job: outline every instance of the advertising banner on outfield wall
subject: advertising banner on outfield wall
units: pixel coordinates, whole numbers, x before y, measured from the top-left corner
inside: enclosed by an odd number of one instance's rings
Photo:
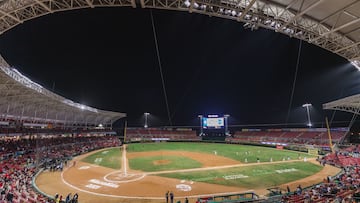
[[[331,131],[337,131],[344,132],[348,132],[349,130],[350,129],[346,127],[344,128],[331,128]]]
[[[274,132],[282,132],[282,129],[268,129],[265,131]]]
[[[151,138],[152,141],[166,141],[170,140],[170,138]]]
[[[247,132],[258,132],[262,130],[260,129],[243,129],[240,131]]]

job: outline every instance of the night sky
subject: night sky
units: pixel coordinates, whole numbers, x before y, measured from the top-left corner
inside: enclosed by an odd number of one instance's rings
[[[157,57],[149,9],[117,8],[96,8],[56,13],[31,20],[20,25],[0,36],[0,53],[8,63],[36,82],[58,94],[77,102],[96,108],[127,113],[128,126],[143,126],[143,112],[150,112],[149,126],[169,126],[169,122]],[[262,28],[255,31],[244,29],[241,23],[235,21],[184,12],[153,10],[154,19],[171,119],[174,126],[191,126],[198,125],[197,115],[218,114],[231,114],[229,125],[282,124],[286,123],[300,40]],[[310,115],[313,121],[322,123],[327,115],[331,119],[333,111],[323,111],[321,104],[360,92],[359,72],[346,60],[314,45],[303,42],[295,90],[288,123],[297,123],[304,128],[307,121],[306,110],[300,106],[308,102],[313,104]],[[336,112],[333,121],[347,121],[339,125],[347,126],[352,114]]]

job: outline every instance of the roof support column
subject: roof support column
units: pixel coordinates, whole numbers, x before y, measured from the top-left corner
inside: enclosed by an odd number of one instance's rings
[[[11,103],[9,103],[7,107],[7,110],[5,116],[5,120],[7,120],[7,117],[9,113]]]
[[[35,110],[34,114],[33,123],[35,123],[36,118],[37,114],[37,110]]]
[[[67,123],[67,115],[65,114],[64,122],[63,129],[66,129]]]
[[[21,115],[19,120],[22,121],[23,116],[25,108],[24,106],[23,106]]]

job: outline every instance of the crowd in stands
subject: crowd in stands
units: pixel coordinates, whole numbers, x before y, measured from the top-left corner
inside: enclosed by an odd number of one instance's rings
[[[94,129],[88,128],[90,129],[76,128],[66,128],[68,129],[60,128],[19,128],[1,127],[0,125],[0,135],[19,135],[38,134],[54,134],[73,133],[98,133],[103,132],[101,133],[112,132],[106,129]]]
[[[226,142],[239,143],[274,143],[295,144],[311,145],[328,146],[329,144],[329,140],[327,131],[303,131],[298,131],[240,131],[236,132],[233,136],[226,138]],[[331,131],[332,142],[337,143],[342,140],[345,136],[347,132],[345,131]]]
[[[22,202],[31,203],[64,202],[68,198],[70,203],[77,202],[77,194],[71,197],[71,194],[64,198],[60,195],[55,196],[55,199],[51,199],[40,194],[35,191],[32,184],[33,178],[40,168],[49,169],[53,170],[57,169],[61,170],[60,166],[64,166],[74,156],[94,150],[107,147],[120,146],[120,140],[114,136],[83,136],[74,135],[70,136],[49,136],[49,138],[36,138],[33,136],[25,138],[19,137],[0,137],[0,203],[24,203]]]
[[[314,203],[318,202],[345,203],[360,202],[360,182],[360,159],[358,155],[360,147],[358,146],[352,146],[347,148],[338,150],[334,153],[329,154],[318,161],[322,164],[329,164],[337,166],[342,168],[342,172],[337,175],[333,177],[326,177],[322,183],[303,190],[298,188],[294,192],[284,196],[283,198],[283,202],[290,203]]]
[[[194,131],[190,129],[170,129],[148,128],[128,128],[126,132],[126,140],[137,141],[148,141],[165,140],[169,140],[196,141],[200,141],[201,137],[197,136],[196,131]]]

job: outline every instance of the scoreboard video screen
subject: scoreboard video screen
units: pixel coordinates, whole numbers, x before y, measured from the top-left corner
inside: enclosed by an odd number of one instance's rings
[[[202,123],[203,121],[202,125],[204,129],[219,129],[224,128],[225,124],[224,121],[224,117],[212,117],[208,116],[210,117],[203,117]]]

